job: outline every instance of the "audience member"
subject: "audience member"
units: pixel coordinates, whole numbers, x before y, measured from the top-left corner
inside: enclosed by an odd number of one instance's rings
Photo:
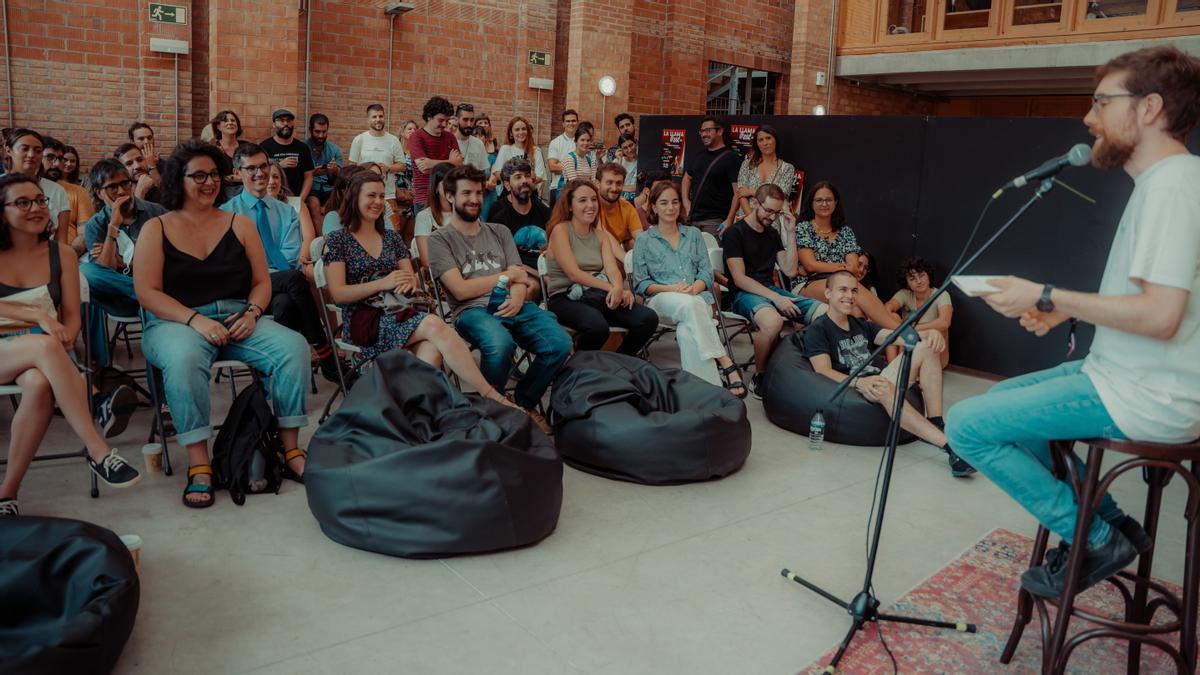
[[[448,198],[442,189],[445,176],[455,167],[446,161],[434,166],[430,173],[429,202],[426,209],[422,210],[415,219],[414,235],[421,266],[428,268],[428,258],[427,239],[435,231],[449,224],[452,209]]]
[[[144,122],[135,122],[128,128],[127,133],[128,140],[136,145],[153,168],[156,180],[160,179],[164,161],[156,146],[154,131],[151,126]]]
[[[289,188],[294,195],[299,197],[301,205],[306,204],[312,188],[315,167],[312,154],[307,144],[294,138],[295,115],[287,109],[277,109],[272,115],[273,129],[273,136],[261,142],[260,147],[267,155],[268,159],[278,162],[284,170]]]
[[[799,293],[808,298],[823,299],[826,281],[829,275],[840,270],[848,270],[859,279],[866,271],[859,259],[860,247],[852,229],[848,226],[837,188],[827,181],[820,181],[812,187],[801,213],[801,222],[796,225],[797,256],[804,275],[798,282]],[[867,318],[887,328],[895,328],[900,322],[899,317],[886,309],[880,299],[869,291],[858,294],[854,310],[857,316]]]
[[[635,207],[621,196],[626,177],[624,167],[615,163],[601,164],[597,171],[598,192],[600,197],[599,219],[605,230],[615,238],[616,242],[626,250],[632,250],[635,240],[643,233],[643,226]]]
[[[844,380],[852,370],[868,361],[874,345],[882,344],[892,331],[853,315],[855,300],[862,295],[861,286],[853,274],[846,270],[838,270],[829,277],[825,292],[828,303],[827,314],[814,320],[804,334],[805,354],[815,371],[836,382]],[[921,340],[913,352],[909,385],[919,384],[926,414],[921,414],[906,401],[902,402],[900,424],[902,428],[946,452],[952,476],[965,477],[975,472],[974,468],[955,454],[947,442],[944,432],[943,411],[943,373],[938,354],[946,348],[940,331],[930,329],[918,332]],[[893,417],[901,360],[896,360],[882,369],[869,364],[850,385],[864,398],[883,407]]]
[[[576,179],[589,180],[594,180],[596,168],[594,154],[591,149],[594,135],[594,126],[588,122],[583,122],[578,125],[575,132],[575,144],[573,148],[562,160],[562,173],[564,184]]]
[[[517,384],[514,393],[514,402],[528,411],[540,428],[550,434],[550,428],[535,410],[547,388],[571,353],[571,340],[552,314],[525,300],[538,281],[525,271],[510,233],[504,226],[480,221],[485,175],[473,167],[455,167],[443,182],[452,207],[451,224],[435,232],[429,239],[429,263],[431,272],[445,290],[456,328],[468,343],[480,350],[480,368],[486,380],[498,389],[503,389],[513,366],[513,354],[518,345],[534,358]],[[508,298],[492,315],[487,309],[490,297],[501,276],[508,278]]]
[[[113,157],[121,162],[126,168],[135,182],[134,189],[134,197],[161,204],[160,176],[146,159],[141,150],[134,143],[124,143],[114,151]]]
[[[552,177],[550,197],[551,207],[557,202],[558,195],[565,181],[563,177],[563,162],[567,155],[575,149],[575,132],[579,123],[579,114],[573,109],[565,109],[561,116],[564,132],[550,141],[547,155],[549,172]],[[493,174],[497,171],[494,165]]]
[[[11,172],[25,175],[37,181],[49,204],[50,219],[47,226],[52,235],[60,229],[69,227],[71,217],[69,200],[64,188],[55,181],[42,175],[44,142],[42,136],[33,130],[22,128],[14,128],[7,135],[6,145],[11,162]]]
[[[455,134],[446,132],[447,121],[453,117],[454,110],[449,101],[439,96],[434,96],[423,105],[422,115],[425,125],[415,132],[409,142],[408,152],[414,164],[413,183],[414,215],[419,213],[425,206],[429,197],[429,173],[435,165],[441,162],[449,162],[458,167],[464,162]]]
[[[619,162],[622,154],[624,150],[622,146],[622,139],[626,136],[632,138],[636,138],[636,124],[634,118],[628,112],[622,112],[615,116],[614,121],[617,131],[618,143],[613,145],[604,152],[600,163]],[[635,155],[636,153],[636,141],[635,143]]]
[[[714,297],[712,293],[714,278],[707,247],[699,230],[679,224],[685,219],[678,188],[672,182],[662,182],[651,188],[651,226],[633,247],[632,278],[635,293],[645,298],[647,306],[675,326],[682,369],[714,385],[723,385],[740,399],[748,393],[738,367],[729,357],[713,322]]]
[[[899,270],[898,279],[902,288],[895,293],[885,306],[888,312],[900,313],[903,318],[923,305],[930,296],[938,291],[938,287],[934,285],[935,273],[934,266],[924,258],[914,257],[904,261]],[[948,333],[952,321],[953,307],[949,294],[942,294],[935,302],[920,318],[914,328],[919,331],[936,330],[947,344],[947,348],[940,352],[940,365],[944,368],[949,362]],[[889,362],[899,355],[900,346],[889,347],[888,354]]]
[[[571,180],[565,186],[551,216],[546,281],[547,306],[558,318],[559,323],[576,331],[577,350],[597,350],[604,346],[610,335],[610,326],[619,326],[628,330],[617,352],[637,356],[658,327],[658,316],[652,309],[635,303],[633,293],[625,288],[621,265],[624,251],[615,246],[613,240],[603,234],[599,218],[600,198],[594,183],[586,180]]]
[[[334,182],[332,195],[326,205],[321,229],[322,235],[327,237],[330,233],[342,228],[338,211],[344,199],[346,189],[350,177],[359,172],[370,170],[369,166],[375,166],[373,162],[364,164],[349,164],[340,171]]]
[[[90,415],[85,380],[80,377],[70,353],[80,329],[80,279],[73,250],[62,243],[50,240],[48,202],[35,178],[19,173],[0,178],[0,199],[4,205],[0,223],[0,383],[14,383],[20,387],[22,396],[12,419],[5,477],[0,484],[0,517],[19,516],[18,492],[22,480],[57,409],[86,446],[88,465],[97,476],[113,487],[129,487],[140,481],[140,475],[103,440]]]
[[[322,375],[331,382],[338,382],[336,355],[327,339],[304,272],[300,266],[300,257],[304,249],[304,236],[298,211],[288,204],[269,196],[270,161],[264,149],[252,143],[244,143],[238,149],[234,159],[235,168],[243,181],[243,192],[221,205],[220,210],[244,216],[254,224],[265,256],[271,293],[267,305],[260,305],[276,322],[304,336],[318,358]]]
[[[632,203],[637,195],[638,159],[637,155],[638,147],[636,138],[629,134],[622,134],[617,145],[613,163],[619,163],[625,170],[625,182],[622,192],[622,198]]]
[[[405,169],[394,174],[397,211],[398,231],[406,242],[411,235],[416,221],[413,211],[413,194],[412,190],[413,166],[408,150],[409,142],[419,126],[415,120],[406,120],[401,127],[399,138]]]
[[[230,173],[222,177],[224,199],[228,199],[237,194],[241,188],[241,179],[232,171],[233,157],[239,144],[243,132],[240,119],[233,110],[224,110],[217,113],[212,119],[209,126],[213,134],[213,141],[221,150],[226,159],[226,166]]]
[[[313,222],[320,222],[323,208],[332,192],[332,185],[344,161],[342,150],[338,145],[328,139],[330,122],[327,116],[321,113],[315,113],[310,116],[308,123],[308,137],[305,142],[308,146],[314,163],[313,180],[306,206]]]
[[[295,197],[288,188],[284,171],[278,162],[271,159],[267,187],[267,195],[280,202],[287,204],[296,211],[299,222],[302,242],[298,259],[299,264],[307,279],[311,281],[312,277],[312,261],[310,253],[311,242],[316,238],[315,227],[308,209],[299,206]]]
[[[547,168],[541,150],[534,142],[534,134],[532,126],[523,117],[514,117],[509,122],[506,133],[507,144],[502,146],[493,165],[491,179],[489,184],[496,187],[496,194],[500,194],[500,183],[499,167],[503,167],[508,160],[514,157],[523,156],[528,160],[534,168],[533,178],[535,192],[540,192],[540,187],[547,179]]]
[[[391,193],[388,197],[389,212],[387,216],[393,228],[398,226],[396,195],[394,175],[405,172],[408,167],[404,148],[396,136],[385,131],[386,119],[386,111],[382,105],[375,103],[367,106],[368,130],[361,133],[353,139],[350,150],[349,161],[356,164],[371,162],[378,164],[383,171],[383,177],[386,183],[393,185]]]
[[[689,153],[683,169],[682,187],[685,211],[691,215],[690,224],[715,236],[720,236],[731,224],[737,208],[736,193],[738,172],[740,165],[737,153],[727,147],[724,140],[724,124],[717,117],[707,116],[701,121],[700,138],[705,150],[700,153]]]
[[[457,125],[455,135],[460,153],[465,163],[475,167],[486,173],[490,167],[489,158],[482,140],[475,136],[475,110],[473,105],[468,103],[458,103],[456,110],[456,117]]]
[[[649,227],[648,214],[650,207],[649,194],[655,183],[662,181],[675,182],[670,171],[666,169],[654,169],[638,175],[636,179],[636,196],[632,200],[644,230]]]
[[[499,201],[487,218],[488,222],[504,225],[512,235],[523,264],[533,270],[537,270],[537,259],[544,251],[548,242],[546,228],[551,215],[550,208],[534,193],[533,167],[525,157],[519,156],[508,160],[500,170],[500,174],[505,196]]]
[[[66,227],[60,227],[56,234],[57,241],[67,244],[75,251],[77,257],[85,251],[82,232],[79,226],[91,218],[94,213],[89,195],[82,186],[64,180],[62,161],[67,149],[66,145],[47,135],[44,139],[44,148],[42,158],[42,174],[45,179],[55,181],[65,190],[70,210],[70,217]]]
[[[269,395],[277,415],[281,441],[287,450],[285,475],[302,481],[306,453],[299,448],[299,430],[308,424],[305,409],[308,380],[309,351],[300,335],[263,316],[272,294],[266,254],[253,221],[216,208],[221,186],[223,154],[216,146],[194,139],[176,146],[163,171],[165,214],[150,221],[141,231],[133,267],[138,300],[149,314],[141,345],[148,362],[162,371],[165,394],[179,442],[188,451],[188,485],[182,497],[185,506],[201,509],[212,505],[215,497],[207,447],[210,436],[210,365],[219,358],[241,360],[270,379]],[[259,166],[250,175],[261,174],[266,168]]]
[[[81,186],[82,179],[81,174],[82,167],[79,154],[75,147],[67,145],[63,154],[62,163],[63,177],[61,182],[66,182]]]
[[[778,132],[770,125],[760,125],[755,131],[751,150],[742,162],[738,175],[737,195],[741,214],[749,213],[750,201],[758,187],[765,183],[772,183],[780,187],[789,198],[796,189],[796,172],[794,166],[778,157]]]
[[[475,135],[483,144],[488,163],[485,173],[490,177],[495,167],[495,163],[501,144],[494,138],[490,118],[485,114],[479,113],[476,118]],[[496,191],[485,189],[483,212],[485,220],[490,214],[497,199]]]
[[[797,296],[777,285],[774,274],[777,265],[784,276],[793,276],[797,267],[794,234],[794,218],[786,208],[786,196],[778,186],[767,182],[756,191],[750,215],[736,223],[726,232],[722,242],[726,270],[733,284],[731,310],[753,322],[755,330],[752,336],[756,371],[751,381],[751,390],[757,398],[761,398],[761,384],[770,354],[777,342],[786,319],[809,324],[826,309],[824,304],[812,299]],[[773,225],[778,219],[787,240],[786,246]]]

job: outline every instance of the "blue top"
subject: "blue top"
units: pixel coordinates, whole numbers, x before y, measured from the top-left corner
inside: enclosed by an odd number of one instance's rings
[[[321,152],[318,152],[311,138],[304,140],[311,152],[315,168],[323,167],[332,161],[339,167],[344,166],[344,158],[343,151],[332,141],[326,141]],[[318,175],[314,173],[311,191],[325,192],[331,190],[330,176],[324,175]]]
[[[635,240],[632,259],[634,292],[644,297],[650,284],[669,285],[679,283],[693,283],[700,279],[710,288],[714,285],[714,279],[706,245],[700,231],[692,226],[679,226],[680,238],[677,250],[660,233],[658,227],[654,225]],[[715,301],[708,289],[699,294],[709,305]]]
[[[303,243],[298,214],[290,205],[265,195],[261,201],[265,204],[268,228],[265,232],[257,220],[256,206],[260,200],[246,190],[222,204],[220,208],[227,212],[244,215],[257,225],[263,243],[270,271],[274,272],[296,268]]]
[[[338,211],[330,211],[324,215],[322,223],[322,235],[328,237],[332,232],[343,229],[340,221],[340,217]]]
[[[161,205],[133,197],[134,213],[120,228],[135,242],[144,224],[152,218],[163,215],[166,211]],[[102,243],[107,235],[108,226],[112,219],[111,208],[106,204],[89,219],[83,226],[84,230],[85,246],[89,251],[98,243]]]

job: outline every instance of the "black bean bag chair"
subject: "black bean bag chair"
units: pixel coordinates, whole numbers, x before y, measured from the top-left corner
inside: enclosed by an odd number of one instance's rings
[[[75,520],[43,517],[0,518],[0,673],[42,675],[53,673],[110,673],[133,629],[139,604],[140,583],[131,554],[116,534],[99,526]]]
[[[751,431],[744,402],[723,389],[678,369],[661,370],[642,359],[608,352],[585,351],[577,353],[566,363],[554,382],[551,399],[551,418],[556,430],[556,444],[565,462],[579,470],[610,478],[645,484],[676,484],[724,477],[740,469],[751,450]]]
[[[838,384],[828,378],[815,372],[804,353],[802,332],[798,331],[781,341],[772,355],[764,378],[763,405],[768,419],[777,426],[807,436],[812,417],[818,408],[822,409],[826,424],[824,440],[840,444],[862,446],[884,446],[890,419],[882,407],[867,400],[855,391],[848,391],[832,404],[825,403]],[[908,402],[923,412],[923,402],[917,387],[910,387],[906,395]],[[899,443],[909,443],[916,437],[901,428]]]
[[[381,355],[349,393],[340,408],[317,430],[310,443],[305,479],[308,503],[323,532],[333,540],[352,547],[403,557],[426,558],[491,551],[535,544],[556,528],[562,501],[562,463],[551,441],[522,411],[473,395],[463,395],[441,372],[399,348]]]

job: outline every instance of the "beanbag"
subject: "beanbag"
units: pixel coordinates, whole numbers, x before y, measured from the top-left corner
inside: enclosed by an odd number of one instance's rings
[[[838,384],[814,371],[808,359],[804,357],[802,332],[797,332],[780,342],[771,357],[764,379],[763,405],[768,419],[779,427],[807,436],[811,420],[817,409],[821,409],[826,422],[824,440],[841,444],[863,446],[885,446],[887,429],[890,419],[882,406],[868,401],[855,391],[846,391],[834,404],[825,403]],[[923,411],[923,401],[917,388],[911,386],[906,395],[907,401],[919,410]],[[913,435],[901,429],[898,443],[907,443],[915,439]]]
[[[423,558],[499,550],[536,543],[551,533],[557,525],[562,499],[562,464],[551,442],[522,411],[473,395],[465,395],[451,385],[444,374],[404,350],[394,349],[380,356],[347,396],[342,406],[320,427],[310,442],[305,478],[308,503],[323,532],[333,540],[349,546],[396,556]]]
[[[578,469],[609,478],[647,484],[673,484],[721,478],[736,471],[743,465],[751,449],[751,430],[743,401],[724,390],[679,369],[662,370],[637,357],[598,351],[578,352],[566,363],[554,383],[551,400],[551,420],[555,426],[557,446],[565,462]]]
[[[134,626],[139,603],[140,585],[131,554],[115,533],[96,525],[70,519],[24,517],[0,518],[0,673],[42,675],[49,673],[107,673],[112,670]]]

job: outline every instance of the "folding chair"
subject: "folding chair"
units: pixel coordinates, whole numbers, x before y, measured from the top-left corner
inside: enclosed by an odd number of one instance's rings
[[[324,266],[323,255],[325,248],[325,237],[318,237],[311,242],[310,255],[314,263],[313,277],[320,299],[319,316],[327,340],[339,350],[354,357],[363,353],[361,348],[348,341],[338,338],[334,331],[331,316],[340,316],[340,309],[327,298],[328,284]],[[317,424],[323,423],[330,413],[334,402],[339,395],[344,396],[348,391],[350,383],[339,359],[336,365],[338,379],[336,391],[329,397]],[[352,367],[350,374],[356,377],[369,360]]]
[[[80,366],[81,374],[84,378],[88,409],[93,411],[95,403],[92,388],[91,336],[89,328],[90,312],[90,291],[86,278],[80,274],[81,334],[83,345],[84,362]],[[88,455],[87,449],[84,447],[75,452],[35,455],[31,461],[35,462],[61,459],[82,458],[86,462]],[[0,384],[0,396],[8,396],[15,406],[21,393],[21,387],[15,384]],[[89,467],[87,471],[90,478],[90,497],[99,498],[98,477]],[[0,460],[0,466],[6,466],[9,460],[5,458]]]
[[[643,347],[638,356],[649,361],[649,347],[664,337],[669,334],[674,334],[677,327],[669,317],[659,315],[659,323],[657,329]],[[633,250],[625,252],[623,259],[623,267],[625,271],[625,278],[632,292],[633,287],[632,268]],[[638,300],[642,300],[639,296]]]
[[[744,370],[753,363],[753,358],[743,362],[738,362],[733,353],[732,340],[740,335],[752,336],[754,326],[752,321],[734,312],[721,309],[721,299],[723,293],[728,293],[729,289],[720,284],[714,284],[714,296],[716,300],[715,310],[718,330],[727,352],[731,359],[740,370]],[[709,248],[708,253],[711,267],[715,271],[725,275],[725,268],[722,248]],[[716,240],[710,234],[704,233],[706,244],[709,239]]]
[[[539,306],[549,311],[548,306],[548,289],[545,279],[548,272],[548,260],[544,252],[539,257],[537,263],[538,280],[541,291],[541,299]],[[623,327],[609,325],[610,334],[614,332],[619,333],[628,333],[627,329]],[[576,331],[570,327],[563,326],[574,342]],[[624,278],[620,281],[624,284]]]

